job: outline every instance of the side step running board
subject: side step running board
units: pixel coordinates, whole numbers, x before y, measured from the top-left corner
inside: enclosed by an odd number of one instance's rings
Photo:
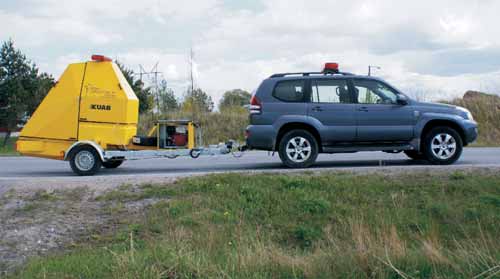
[[[412,145],[408,144],[402,144],[400,145],[385,145],[379,146],[375,145],[365,146],[350,146],[332,147],[330,146],[326,147],[322,147],[323,152],[326,153],[339,153],[346,152],[369,151],[378,151],[409,150],[413,150],[415,149]]]

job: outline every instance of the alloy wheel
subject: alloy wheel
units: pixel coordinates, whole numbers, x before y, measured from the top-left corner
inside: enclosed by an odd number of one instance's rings
[[[446,133],[439,133],[432,139],[431,144],[431,150],[433,155],[437,158],[442,160],[446,160],[452,157],[455,153],[457,149],[457,145],[456,141],[454,137]]]
[[[290,139],[286,145],[286,153],[288,158],[292,161],[296,163],[301,163],[309,159],[312,150],[310,142],[305,138],[303,137],[298,136],[291,139]]]

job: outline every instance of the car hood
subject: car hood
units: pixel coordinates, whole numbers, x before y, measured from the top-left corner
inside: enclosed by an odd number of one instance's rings
[[[427,112],[438,113],[442,113],[456,115],[466,118],[467,118],[467,113],[462,110],[457,109],[458,107],[453,105],[437,103],[419,102],[415,102],[413,105],[419,110],[424,113]]]
[[[421,102],[415,102],[415,105],[418,106],[426,107],[430,108],[443,109],[451,110],[452,109],[456,109],[456,106],[452,105],[439,103]]]

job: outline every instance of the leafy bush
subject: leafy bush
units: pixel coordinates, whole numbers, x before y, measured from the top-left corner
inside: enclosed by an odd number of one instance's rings
[[[479,92],[470,91],[465,94],[463,98],[453,100],[450,104],[464,107],[470,110],[478,124],[479,128],[479,136],[477,141],[477,145],[488,146],[496,146],[500,145],[500,98],[499,96],[487,94]]]

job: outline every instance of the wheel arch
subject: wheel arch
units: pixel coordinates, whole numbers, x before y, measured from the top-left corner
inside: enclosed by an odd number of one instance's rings
[[[459,134],[463,144],[463,147],[467,145],[466,135],[464,129],[456,122],[452,120],[446,119],[432,119],[434,120],[429,120],[422,128],[419,136],[421,140],[421,144],[422,144],[422,139],[432,128],[442,126],[451,128],[457,131],[458,135]],[[420,151],[422,148],[420,145]]]
[[[281,126],[277,134],[276,139],[274,145],[274,151],[278,151],[279,147],[279,144],[284,135],[288,132],[292,130],[299,130],[297,129],[305,130],[309,132],[313,135],[316,140],[318,144],[318,151],[321,152],[322,150],[321,139],[320,135],[318,131],[315,127],[310,124],[302,122],[291,122],[285,124]]]
[[[67,149],[65,153],[64,160],[66,161],[70,159],[70,155],[72,151],[76,149],[78,147],[88,145],[86,146],[90,146],[95,149],[97,153],[98,153],[101,160],[103,163],[105,161],[104,156],[104,151],[101,146],[96,143],[92,141],[78,141],[73,144]]]

